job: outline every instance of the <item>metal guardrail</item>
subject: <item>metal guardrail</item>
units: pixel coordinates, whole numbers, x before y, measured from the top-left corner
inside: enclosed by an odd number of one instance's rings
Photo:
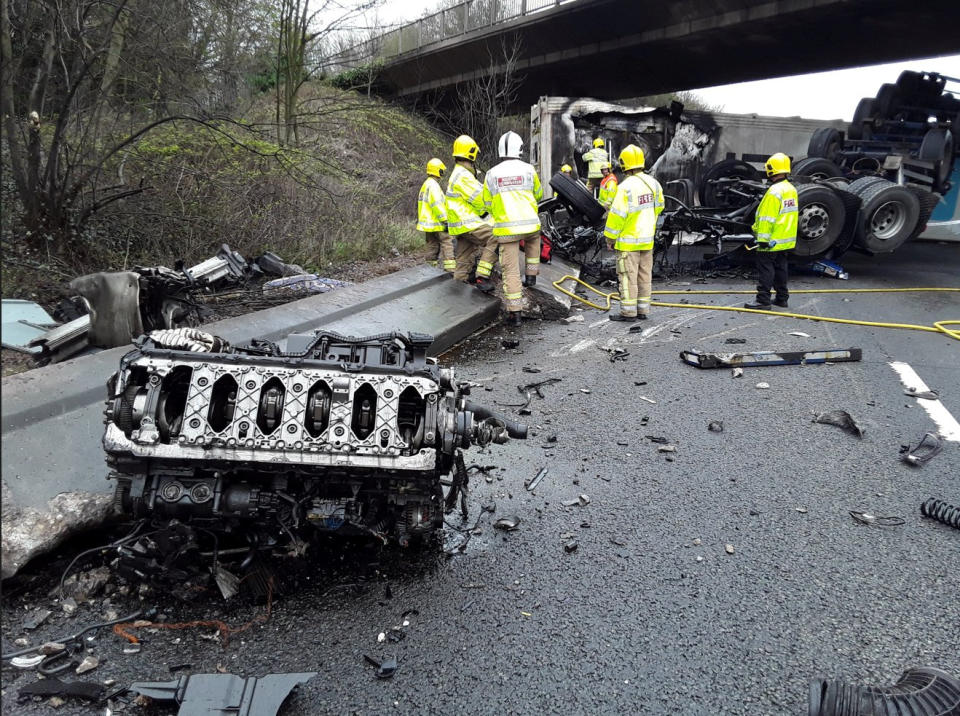
[[[414,53],[440,42],[462,36],[475,31],[534,14],[578,0],[466,0],[458,4],[426,16],[416,21],[400,27],[325,59],[321,64],[329,72],[337,72],[355,68],[377,59],[386,61],[408,53]]]

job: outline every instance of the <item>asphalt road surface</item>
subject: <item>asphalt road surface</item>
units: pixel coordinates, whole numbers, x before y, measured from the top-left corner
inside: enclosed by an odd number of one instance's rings
[[[945,442],[943,452],[921,469],[900,462],[900,447],[939,427],[918,399],[906,396],[891,362],[907,362],[954,417],[960,417],[960,344],[942,335],[681,308],[655,308],[641,335],[588,309],[578,324],[526,322],[519,350],[502,349],[503,327],[489,330],[442,358],[463,378],[481,383],[471,397],[488,405],[523,402],[516,385],[560,377],[531,400],[531,439],[467,453],[467,462],[498,467],[472,476],[468,527],[480,522],[461,554],[387,552],[335,543],[289,579],[268,620],[222,644],[199,637],[212,629],[148,632],[140,655],[124,655],[122,640],[105,628],[90,645],[101,666],[81,678],[125,682],[223,670],[245,676],[287,671],[320,672],[290,699],[283,714],[498,713],[805,714],[809,680],[818,676],[888,686],[909,666],[935,666],[960,677],[960,532],[920,516],[920,502],[934,496],[960,506],[960,442]],[[848,282],[806,276],[792,280],[792,288],[960,286],[960,246],[919,244],[878,259],[850,258]],[[3,650],[25,634],[33,643],[75,631],[103,617],[102,597],[67,619],[47,592],[68,551],[52,562],[26,569],[25,590],[4,597]],[[790,309],[802,313],[924,324],[960,317],[958,294],[796,294]],[[862,362],[750,369],[735,379],[729,369],[699,370],[679,361],[679,350],[802,350],[853,346],[863,350]],[[142,599],[114,594],[108,606],[119,611],[157,603],[168,622],[217,618],[238,626],[264,611],[247,601],[226,607],[216,596],[188,605],[151,591]],[[17,705],[15,691],[36,676],[3,667],[3,713],[103,713],[74,701],[54,711],[47,701]],[[834,426],[812,423],[815,412],[847,410],[865,430],[862,440]],[[26,608],[52,606],[56,615],[33,633],[19,628]],[[902,527],[865,526],[851,519],[850,510],[904,518]],[[362,656],[398,658],[394,678],[380,681]],[[656,288],[751,288],[744,282],[712,281]],[[378,635],[401,623],[407,610],[403,641],[378,643]],[[506,533],[492,529],[493,519],[519,516],[519,529]],[[704,303],[740,305],[745,296],[703,296]],[[550,471],[532,494],[523,487],[544,465]],[[630,355],[613,363],[604,348],[622,348]],[[666,439],[676,452],[664,452],[648,436]],[[723,421],[723,432],[708,431],[710,421]],[[125,714],[145,709],[118,701]],[[448,547],[464,538],[450,529]],[[191,665],[171,676],[170,665]],[[478,509],[495,502],[494,515]]]

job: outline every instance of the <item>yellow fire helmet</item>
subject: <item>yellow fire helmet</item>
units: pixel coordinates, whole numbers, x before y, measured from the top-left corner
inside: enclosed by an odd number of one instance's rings
[[[645,165],[645,158],[642,149],[636,145],[630,144],[623,149],[619,156],[619,162],[623,170],[627,171],[635,169],[643,169]]]
[[[560,172],[569,174],[572,173],[572,167],[568,164],[563,164],[560,169]]]
[[[475,141],[470,137],[466,135],[461,135],[454,141],[452,155],[456,158],[462,158],[471,161],[475,161],[479,153],[479,147]]]
[[[593,147],[596,148],[600,148],[604,147],[605,144],[603,139],[599,137],[598,137],[593,140]]]
[[[426,169],[427,175],[436,177],[437,179],[442,178],[447,169],[445,165],[439,158],[432,158],[427,162]]]
[[[612,164],[608,161],[609,162],[605,162],[601,163],[601,169],[605,169],[613,171],[612,170]]]
[[[789,174],[791,169],[791,165],[789,157],[783,153],[775,153],[766,161],[765,165],[766,175],[770,177],[780,174]]]

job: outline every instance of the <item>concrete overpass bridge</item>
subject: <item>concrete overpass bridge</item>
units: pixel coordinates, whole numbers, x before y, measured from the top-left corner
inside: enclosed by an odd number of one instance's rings
[[[401,98],[441,93],[460,83],[488,75],[492,66],[502,70],[501,44],[519,37],[520,47],[516,70],[523,78],[516,101],[517,108],[526,108],[542,95],[587,96],[611,100],[671,91],[943,54],[960,53],[960,3],[956,0],[926,0],[910,3],[899,0],[662,0],[468,0],[384,34],[333,59],[335,68],[356,67],[377,57],[385,63],[377,81],[383,93]]]

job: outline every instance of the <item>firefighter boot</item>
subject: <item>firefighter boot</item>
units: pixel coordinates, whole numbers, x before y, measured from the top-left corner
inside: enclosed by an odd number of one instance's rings
[[[493,281],[488,277],[484,277],[478,276],[475,281],[475,285],[480,291],[488,294],[493,292],[496,287]]]
[[[512,327],[522,327],[522,317],[520,311],[511,311],[507,313],[505,322],[507,326]]]
[[[524,287],[530,287],[536,285],[537,277],[536,275],[526,275],[524,278]]]

